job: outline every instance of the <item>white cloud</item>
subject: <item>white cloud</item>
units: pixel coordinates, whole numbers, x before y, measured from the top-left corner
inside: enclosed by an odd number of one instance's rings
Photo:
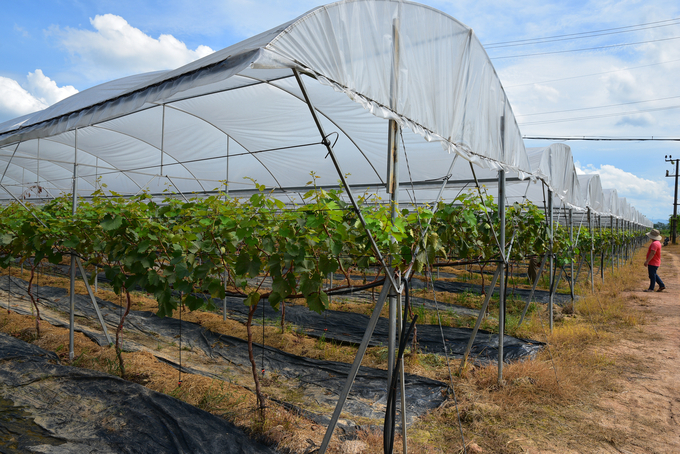
[[[36,68],[36,71],[27,75],[26,82],[23,87],[18,81],[13,79],[4,77],[0,77],[0,121],[13,118],[43,109],[61,100],[78,92],[73,86],[67,86],[61,87],[57,86],[56,82],[43,74],[42,70]]]
[[[48,105],[32,95],[26,90],[16,81],[12,79],[4,77],[0,77],[0,117],[5,118],[12,118],[39,110],[44,109]]]
[[[157,39],[149,36],[140,30],[132,26],[122,17],[111,14],[97,15],[89,21],[96,31],[68,28],[63,29],[53,28],[50,32],[58,37],[62,46],[66,48],[77,61],[82,72],[92,80],[104,80],[137,73],[166,69],[173,69],[210,54],[214,51],[206,46],[199,46],[194,50],[188,49],[185,44],[169,34],[161,34]]]
[[[641,113],[637,114],[628,115],[621,117],[615,124],[615,126],[624,126],[628,125],[638,127],[642,127],[651,126],[656,123],[656,119],[652,115],[648,113]]]
[[[27,30],[26,30],[22,27],[19,26],[15,24],[14,27],[14,31],[21,35],[24,38],[30,38],[30,35]]]
[[[43,103],[47,105],[51,105],[79,92],[73,86],[69,86],[58,87],[55,81],[52,80],[43,74],[42,70],[37,69],[34,73],[29,72],[27,79],[27,88],[30,93]]]
[[[616,189],[619,198],[625,197],[627,202],[651,219],[663,219],[668,217],[668,208],[672,207],[673,196],[667,182],[662,180],[652,180],[643,178],[609,164],[602,165],[598,168],[592,165],[582,166],[579,162],[575,162],[577,174],[600,174],[602,187],[606,189],[611,188]]]

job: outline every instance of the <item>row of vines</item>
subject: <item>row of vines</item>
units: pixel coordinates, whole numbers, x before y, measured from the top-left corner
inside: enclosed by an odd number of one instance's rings
[[[185,200],[170,196],[160,202],[145,193],[129,199],[99,191],[88,199],[79,201],[77,211],[73,215],[71,196],[64,195],[39,206],[14,203],[7,205],[0,215],[0,266],[6,268],[18,261],[30,270],[29,294],[36,268],[45,260],[56,265],[74,253],[89,266],[104,272],[116,294],[126,296],[127,305],[116,334],[116,348],[123,376],[125,372],[119,341],[124,319],[131,307],[130,291],[139,289],[153,295],[158,303],[158,316],[168,316],[182,304],[190,310],[212,309],[212,298],[224,298],[228,294],[242,297],[249,310],[247,329],[258,402],[263,405],[252,350],[251,321],[260,302],[265,300],[276,309],[288,298],[304,298],[311,311],[322,312],[328,307],[328,293],[352,286],[352,274],[364,273],[380,265],[366,232],[356,214],[343,199],[341,192],[311,188],[299,206],[286,205],[259,186],[259,192],[246,199],[234,199],[222,194]],[[392,267],[402,272],[412,267],[417,273],[430,266],[464,262],[477,263],[482,267],[499,259],[495,233],[500,228],[497,207],[492,197],[470,192],[460,194],[453,202],[401,211],[392,223],[389,203],[363,203],[363,216],[380,250],[389,258]],[[544,211],[530,203],[515,204],[506,210],[506,249],[512,245],[510,260],[518,261],[545,254],[550,246]],[[579,254],[578,244],[572,245],[565,228],[557,226],[553,251],[565,264]],[[596,253],[603,253],[613,244],[624,244],[632,234],[597,230]],[[323,282],[331,272],[344,276],[330,290]],[[580,232],[578,243],[590,245],[590,231]],[[39,308],[33,300],[37,312],[36,325],[39,335]]]

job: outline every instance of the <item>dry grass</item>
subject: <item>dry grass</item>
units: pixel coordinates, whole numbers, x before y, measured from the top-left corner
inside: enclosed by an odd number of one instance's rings
[[[476,443],[487,453],[522,453],[527,445],[558,451],[593,452],[621,435],[610,429],[603,429],[589,416],[598,397],[616,388],[617,377],[623,367],[630,367],[636,360],[603,353],[625,336],[640,334],[639,327],[646,323],[645,298],[621,295],[621,289],[634,289],[640,277],[640,267],[624,266],[612,273],[607,271],[604,284],[596,282],[596,293],[590,296],[590,283],[583,283],[576,291],[584,297],[577,302],[574,314],[564,314],[550,334],[545,308],[541,307],[531,313],[520,328],[514,328],[514,335],[548,342],[546,347],[535,359],[504,365],[503,382],[499,387],[497,366],[493,364],[483,367],[468,366],[453,382],[458,405],[451,399],[415,424],[409,431],[409,452],[416,454],[452,453],[462,452],[459,417],[466,443]],[[319,445],[325,429],[270,402],[265,422],[257,416],[254,394],[246,388],[204,377],[185,374],[181,386],[177,386],[178,371],[158,361],[149,353],[124,353],[132,378],[152,389],[167,393],[232,421],[256,437],[262,437],[285,452],[304,453],[314,444]],[[277,326],[265,326],[263,339],[261,326],[254,330],[255,340],[297,355],[337,361],[352,362],[357,348],[304,336],[291,327],[283,331]],[[0,329],[56,352],[63,358],[67,355],[68,331],[43,324],[44,334],[35,340],[32,317],[3,313],[0,317]],[[76,365],[116,374],[115,354],[112,349],[99,347],[84,336],[76,334]],[[449,382],[448,366],[441,356],[408,352],[405,361],[406,371]],[[217,332],[246,339],[245,327],[237,321],[223,321],[221,315],[198,311],[183,314],[183,318]],[[335,439],[330,452],[382,452],[382,433],[368,430],[358,433],[358,444],[350,445]],[[481,304],[481,295],[463,296],[437,292],[437,300],[478,308]],[[371,314],[373,304],[350,302],[343,298],[334,298],[331,309]],[[386,348],[370,348],[363,365],[382,368],[386,366]],[[264,380],[265,391],[271,396],[294,402],[298,397],[277,386],[276,379]],[[133,309],[155,311],[156,301],[142,294],[135,294]],[[40,285],[68,286],[66,278],[41,276]],[[444,324],[459,326],[469,323],[443,313]],[[120,298],[100,286],[99,297],[118,303]],[[441,269],[447,273],[470,276],[468,272],[459,267]],[[515,313],[523,304],[510,302],[510,312]],[[414,295],[432,298],[431,292],[423,289]],[[83,284],[76,285],[77,293],[86,293]],[[433,315],[426,311],[425,317],[429,322]],[[451,363],[454,374],[459,364]],[[399,438],[394,446],[402,446]],[[487,328],[494,324],[491,317]]]

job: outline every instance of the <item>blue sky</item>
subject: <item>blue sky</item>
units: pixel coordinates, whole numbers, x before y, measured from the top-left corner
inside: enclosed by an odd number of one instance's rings
[[[551,1],[531,0],[493,1],[423,1],[472,27],[493,60],[524,135],[543,136],[680,137],[680,4],[677,0],[631,1]],[[3,2],[3,13],[0,17],[0,122],[46,107],[62,98],[102,82],[135,73],[173,68],[294,18],[321,3],[309,1],[206,0],[200,3],[184,0],[147,1],[141,0],[33,0],[29,9],[21,2]],[[584,172],[600,172],[605,187],[613,187],[650,219],[665,219],[672,211],[672,179],[664,177],[666,169],[673,170],[663,157],[669,153],[680,158],[680,142],[569,142],[576,162]],[[551,142],[526,140],[526,147],[546,145]]]

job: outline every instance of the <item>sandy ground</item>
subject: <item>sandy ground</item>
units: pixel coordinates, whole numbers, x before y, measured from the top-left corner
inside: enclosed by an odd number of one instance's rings
[[[661,454],[680,453],[680,246],[670,246],[663,250],[659,274],[667,288],[662,292],[646,293],[642,291],[650,286],[646,269],[641,262],[635,264],[640,270],[639,290],[628,292],[631,303],[640,306],[648,316],[647,323],[641,326],[638,335],[634,335],[603,352],[618,363],[626,366],[615,386],[594,407],[593,411],[584,417],[589,423],[597,426],[606,442],[582,439],[583,447],[574,449],[573,442],[568,449],[541,450],[527,449],[527,454],[608,453],[637,454]],[[556,440],[555,446],[562,444]]]
[[[659,273],[667,288],[664,292],[644,293],[649,284],[645,267],[639,263],[641,277],[638,291],[633,293],[641,298],[641,303],[650,313],[649,322],[641,328],[648,336],[622,343],[617,350],[618,356],[628,356],[637,364],[622,376],[621,387],[601,402],[603,411],[601,425],[613,428],[621,435],[611,440],[614,452],[629,453],[680,453],[680,253],[679,246],[671,246],[662,252],[662,262]]]

